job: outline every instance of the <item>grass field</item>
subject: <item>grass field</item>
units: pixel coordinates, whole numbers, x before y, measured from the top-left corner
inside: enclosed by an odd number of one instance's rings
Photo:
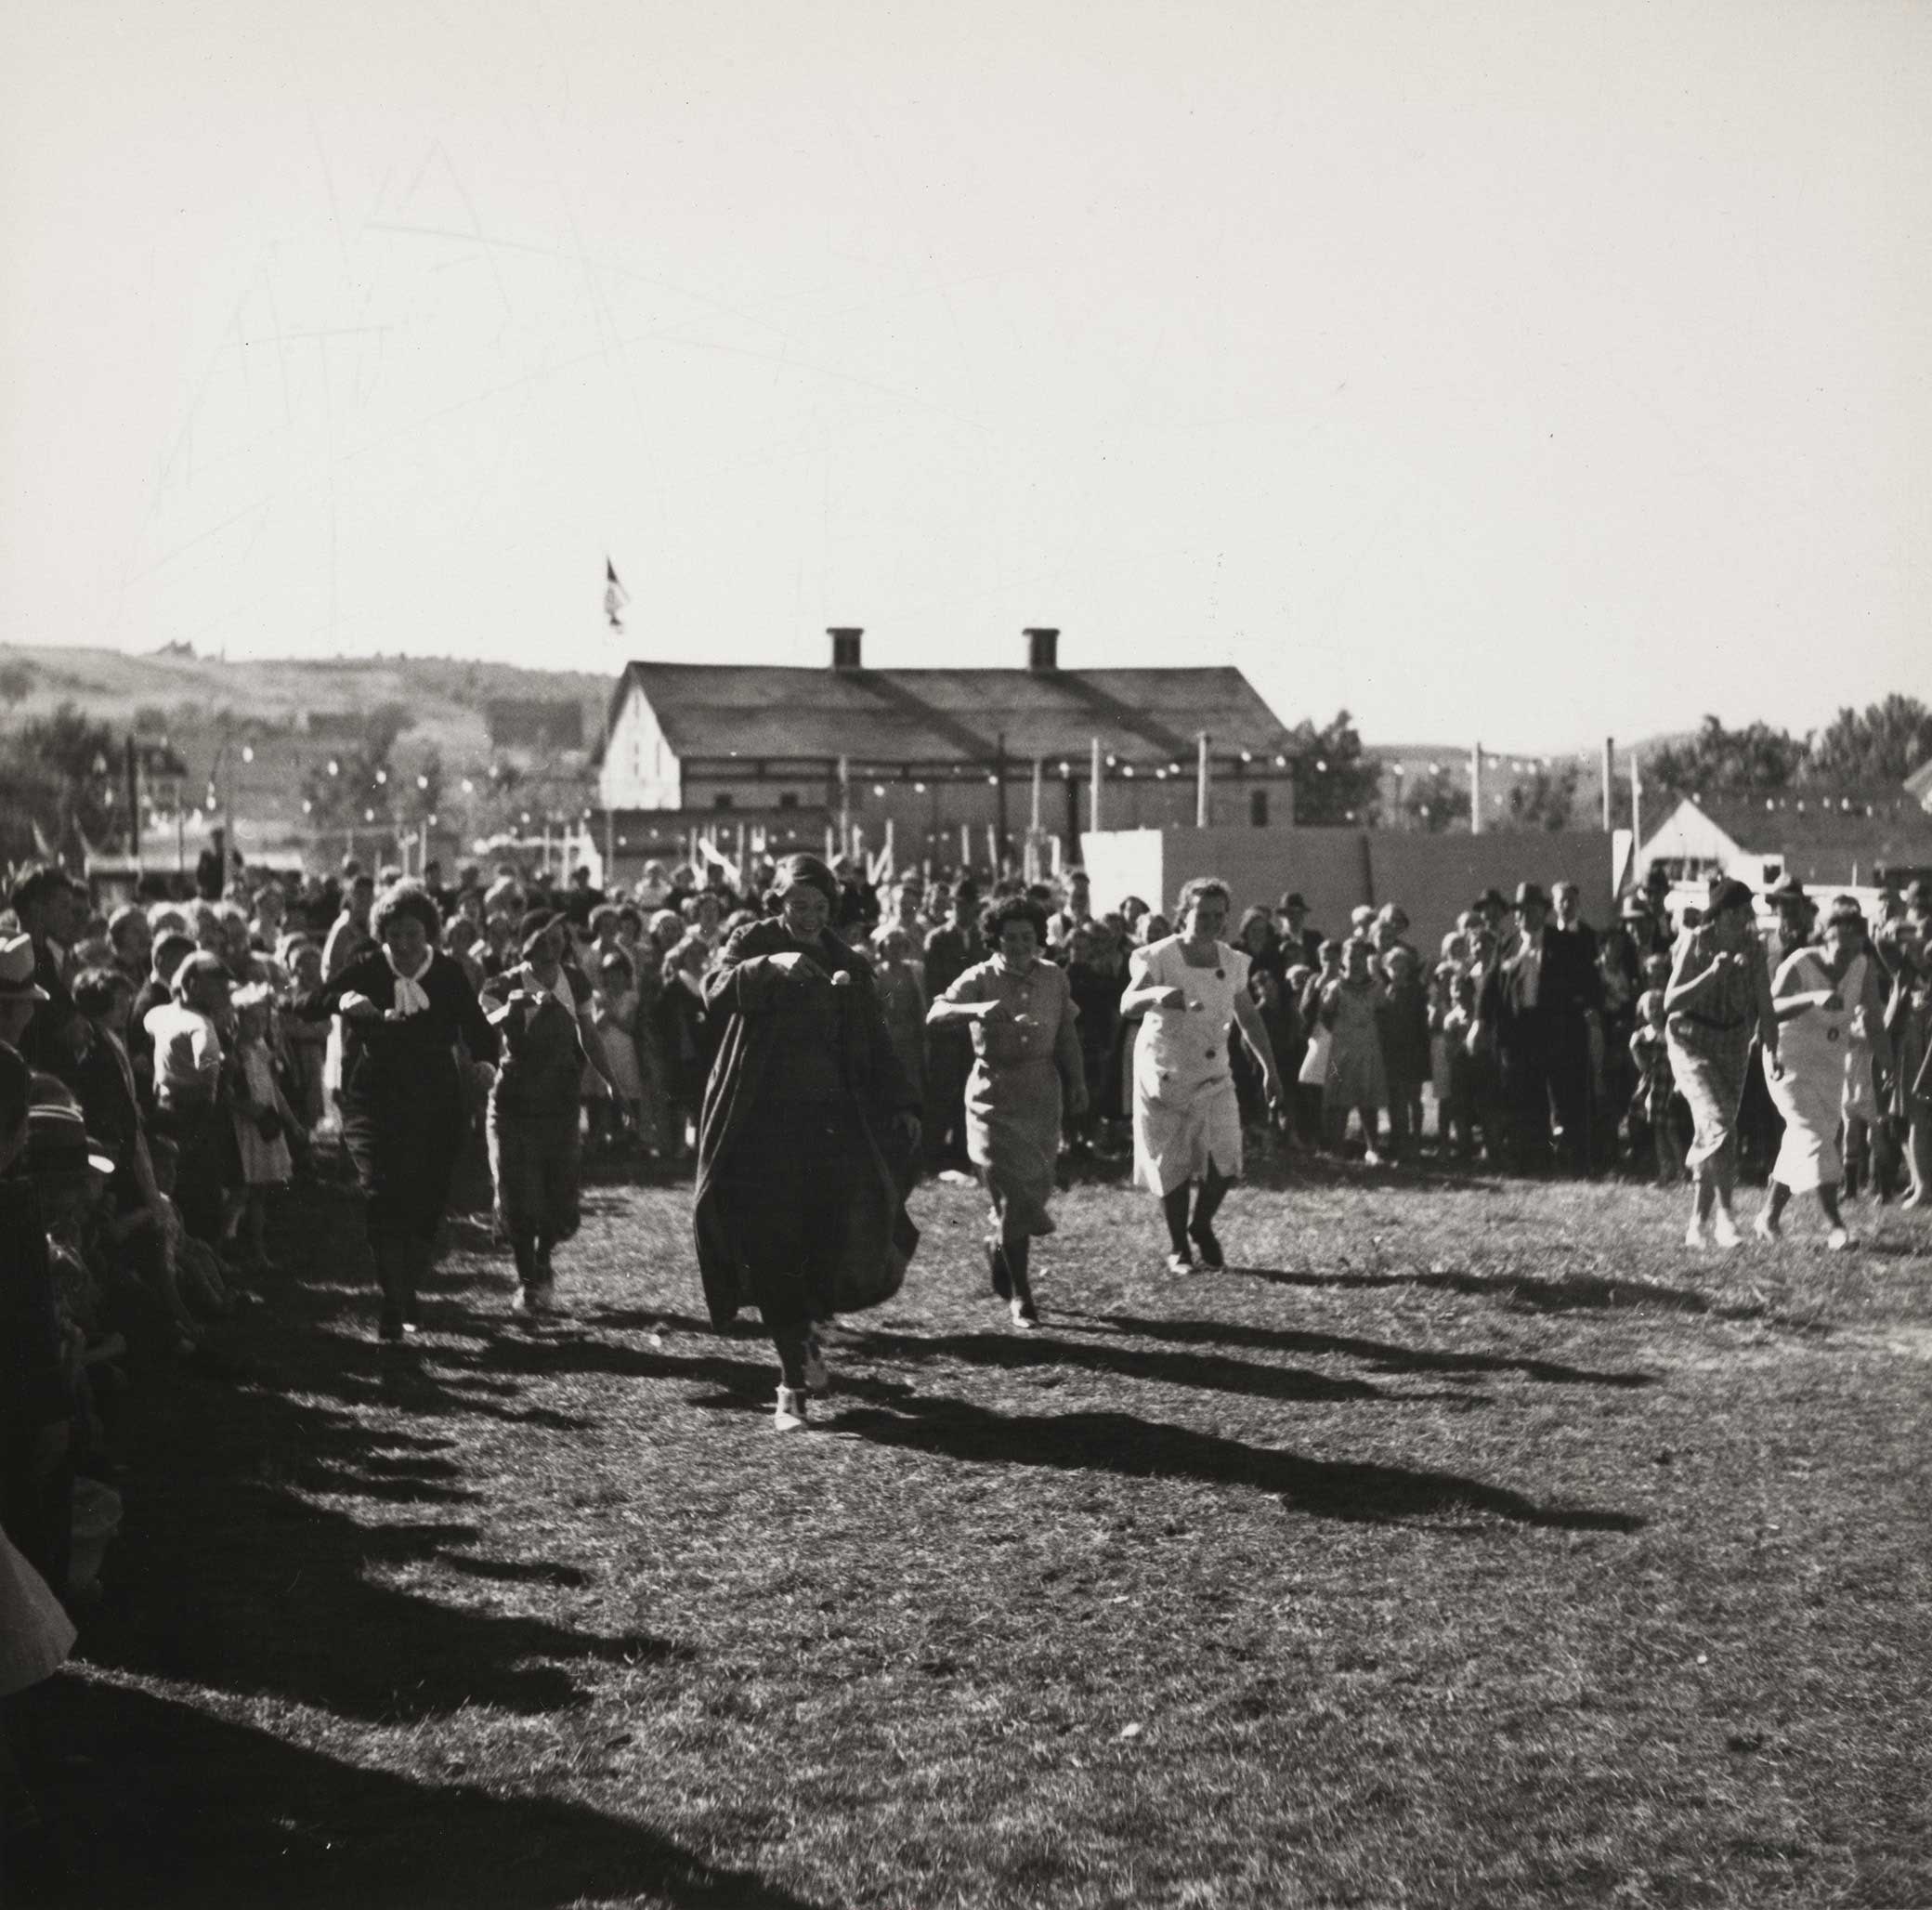
[[[853,1324],[833,1353],[842,1387],[818,1432],[773,1435],[769,1348],[703,1328],[681,1189],[602,1185],[561,1264],[573,1318],[537,1332],[510,1321],[508,1273],[476,1225],[460,1223],[416,1359],[367,1338],[360,1253],[346,1197],[310,1194],[284,1218],[283,1251],[303,1263],[235,1325],[243,1385],[187,1379],[149,1389],[129,1406],[129,1526],[111,1563],[111,1593],[54,1709],[95,1761],[65,1770],[46,1801],[71,1852],[59,1901],[101,1905],[1932,1905],[1931,1222],[1860,1210],[1863,1250],[1827,1257],[1815,1233],[1719,1261],[1683,1253],[1679,1201],[1643,1188],[1329,1178],[1237,1192],[1221,1230],[1236,1270],[1178,1279],[1162,1270],[1153,1202],[1116,1186],[1076,1187],[1038,1260],[1046,1331],[1016,1336],[985,1290],[977,1196],[936,1186],[915,1197],[924,1244],[902,1298]]]

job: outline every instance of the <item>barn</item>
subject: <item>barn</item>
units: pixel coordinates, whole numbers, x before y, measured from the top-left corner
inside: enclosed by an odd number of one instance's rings
[[[1109,830],[1195,822],[1202,760],[1206,759],[1209,822],[1263,828],[1294,821],[1286,726],[1236,668],[1221,666],[1079,670],[1060,668],[1056,629],[1023,631],[1012,665],[874,669],[864,664],[862,629],[836,627],[825,668],[632,661],[615,687],[597,769],[601,828],[621,868],[677,845],[694,830],[743,824],[777,848],[839,838],[876,851],[891,834],[900,864],[927,856],[958,860],[963,833],[974,860],[987,860],[988,832],[1010,853],[1036,828],[1071,856],[1093,823],[1094,765],[1099,763],[1100,826]]]

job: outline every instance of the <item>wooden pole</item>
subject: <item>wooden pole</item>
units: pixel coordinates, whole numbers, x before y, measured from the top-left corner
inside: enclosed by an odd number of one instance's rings
[[[141,865],[142,852],[142,831],[138,752],[134,735],[130,732],[125,738],[124,754],[124,776],[129,811],[129,856],[138,873]]]
[[[1103,763],[1101,740],[1097,735],[1090,739],[1090,810],[1087,828],[1090,831],[1098,831],[1103,826],[1102,791],[1103,773]]]
[[[1037,755],[1033,762],[1031,790],[1031,812],[1030,831],[1036,838],[1042,831],[1043,780],[1043,762]]]
[[[1612,827],[1613,805],[1613,738],[1606,737],[1602,746],[1601,781],[1602,787],[1601,810],[1601,828],[1608,834]]]
[[[1204,729],[1197,737],[1196,805],[1195,827],[1204,829],[1209,826],[1211,814],[1210,785],[1209,734]]]
[[[1472,745],[1470,758],[1470,831],[1473,836],[1482,834],[1482,778],[1483,751],[1479,740]]]
[[[999,875],[1009,832],[1006,779],[1006,765],[1007,757],[1005,733],[1000,731],[996,740],[995,782],[995,804],[996,813],[994,828],[993,873],[995,880]]]
[[[1641,791],[1640,769],[1634,749],[1630,757],[1629,772],[1630,776],[1633,849],[1633,861],[1641,845]]]

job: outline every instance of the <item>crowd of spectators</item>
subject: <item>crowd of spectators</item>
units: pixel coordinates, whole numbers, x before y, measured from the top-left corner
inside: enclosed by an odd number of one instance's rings
[[[222,895],[99,909],[87,884],[44,865],[15,876],[0,931],[0,1524],[17,1554],[65,1600],[84,1602],[118,1508],[111,1434],[119,1399],[156,1362],[221,1363],[209,1330],[268,1274],[268,1216],[282,1189],[309,1172],[333,1120],[341,1029],[311,1011],[330,979],[373,948],[370,916],[378,887],[399,873],[345,865],[328,877],[223,871]],[[1256,1057],[1237,1040],[1231,1052],[1245,1124],[1281,1149],[1410,1167],[1476,1162],[1495,1171],[1683,1179],[1691,1127],[1664,1037],[1673,948],[1698,910],[1668,911],[1661,885],[1629,895],[1612,922],[1585,923],[1574,884],[1478,896],[1432,951],[1417,948],[1398,903],[1318,925],[1298,893],[1246,908],[1233,930],[1289,1104],[1271,1110]],[[424,872],[442,917],[441,944],[479,990],[520,962],[534,929],[552,922],[602,1067],[583,1069],[582,1120],[594,1158],[672,1171],[688,1165],[715,1042],[703,979],[723,942],[763,911],[771,872],[651,865],[631,888],[600,893],[585,870],[554,883],[512,867]],[[875,885],[842,860],[831,927],[871,965],[894,1053],[920,1099],[923,1170],[947,1178],[968,1174],[963,1094],[973,1054],[965,1028],[927,1019],[932,1002],[988,953],[984,913],[1023,897],[1045,914],[1046,958],[1064,969],[1087,1093],[1069,1097],[1062,1158],[1125,1174],[1135,1016],[1123,1011],[1132,951],[1172,933],[1157,896],[1095,899],[1084,873],[1037,885],[946,871]],[[1919,881],[1863,931],[1884,1009],[1847,1025],[1845,1189],[1925,1199],[1932,1161],[1932,892]],[[1815,900],[1789,881],[1763,898],[1777,919],[1762,931],[1770,968],[1817,938]],[[1782,1124],[1754,1067],[1738,1127],[1744,1171],[1769,1171]]]

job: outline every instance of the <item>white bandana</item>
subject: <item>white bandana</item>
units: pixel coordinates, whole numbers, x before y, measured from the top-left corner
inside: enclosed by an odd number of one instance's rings
[[[429,998],[420,982],[434,960],[434,949],[425,951],[423,962],[412,975],[404,974],[398,966],[393,953],[385,946],[385,959],[396,978],[393,1012],[398,1018],[406,1019],[429,1009]]]

